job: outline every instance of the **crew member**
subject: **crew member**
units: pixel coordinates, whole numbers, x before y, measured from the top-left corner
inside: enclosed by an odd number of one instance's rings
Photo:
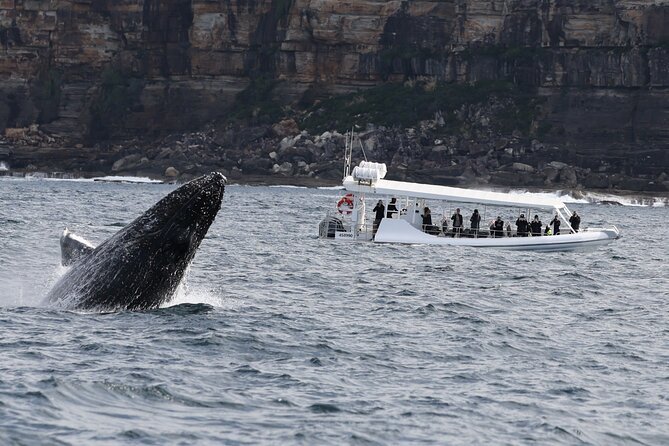
[[[579,230],[581,219],[579,215],[578,215],[576,211],[574,211],[572,216],[570,217],[569,222],[574,231],[574,232],[578,232]]]

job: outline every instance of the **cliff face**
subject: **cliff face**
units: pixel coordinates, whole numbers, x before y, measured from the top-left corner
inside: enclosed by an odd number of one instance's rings
[[[533,113],[532,137],[559,147],[571,163],[601,167],[601,160],[632,173],[660,174],[669,168],[669,2],[660,0],[449,0],[434,1],[326,0],[0,0],[0,129],[38,124],[46,131],[78,139],[102,139],[122,135],[193,129],[234,111],[237,94],[270,80],[272,97],[283,104],[354,91],[358,88],[415,78],[458,83],[507,80],[541,99]]]

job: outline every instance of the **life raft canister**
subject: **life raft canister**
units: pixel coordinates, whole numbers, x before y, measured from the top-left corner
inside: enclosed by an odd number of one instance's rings
[[[348,193],[339,200],[337,204],[337,209],[339,213],[346,214],[350,214],[354,207],[353,200],[354,196],[350,193]]]

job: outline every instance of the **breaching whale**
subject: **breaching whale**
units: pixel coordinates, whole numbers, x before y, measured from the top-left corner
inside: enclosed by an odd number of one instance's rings
[[[46,302],[71,309],[106,311],[131,310],[156,308],[172,298],[200,244],[220,209],[225,187],[226,178],[218,171],[191,181],[173,191],[132,222],[94,249],[83,240],[73,236],[66,230],[61,238],[63,264],[71,262],[72,266],[55,285],[46,298]]]

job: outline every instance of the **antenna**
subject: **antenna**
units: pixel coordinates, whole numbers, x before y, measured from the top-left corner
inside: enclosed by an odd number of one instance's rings
[[[364,157],[365,161],[368,161],[364,148],[361,142],[360,138],[358,138],[358,141]]]
[[[345,149],[344,164],[344,168],[343,177],[345,178],[350,175],[351,164],[352,160],[353,135],[353,128],[351,131],[346,133],[345,138]]]

